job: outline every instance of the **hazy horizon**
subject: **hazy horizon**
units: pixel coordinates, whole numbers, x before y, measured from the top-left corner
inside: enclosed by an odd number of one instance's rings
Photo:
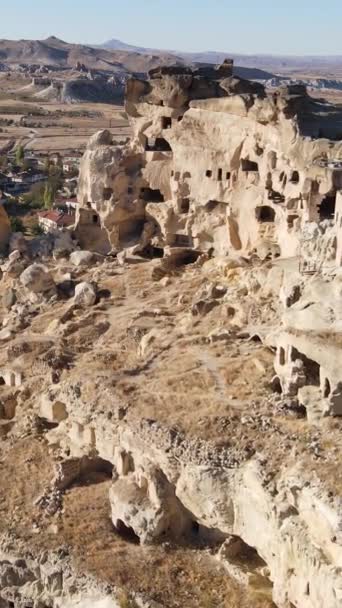
[[[287,0],[286,6],[282,3],[276,6],[273,0],[247,0],[239,5],[229,0],[189,0],[185,1],[175,0],[170,4],[162,0],[132,0],[124,2],[115,0],[72,0],[59,0],[57,4],[47,3],[43,0],[34,0],[33,6],[24,0],[14,0],[2,8],[2,27],[0,31],[0,38],[16,40],[23,39],[45,39],[53,35],[68,42],[95,45],[101,44],[111,39],[117,39],[129,44],[150,48],[196,52],[214,51],[248,55],[337,56],[342,54],[339,39],[340,21],[342,17],[342,1],[332,0],[328,6],[316,0]]]

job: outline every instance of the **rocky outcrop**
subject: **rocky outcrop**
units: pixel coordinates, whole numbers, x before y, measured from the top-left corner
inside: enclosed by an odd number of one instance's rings
[[[23,547],[19,558],[17,552],[19,547],[14,548],[15,543],[6,537],[1,539],[0,564],[0,593],[1,605],[5,608],[15,605],[22,606],[31,603],[35,605],[51,605],[62,608],[72,608],[77,606],[105,608],[119,608],[119,594],[105,587],[90,577],[81,577],[74,572],[72,566],[68,561],[66,552],[62,550],[55,553],[46,553],[43,559],[34,559]],[[60,564],[63,559],[63,568]]]
[[[266,92],[263,86],[232,76],[232,63],[228,61],[217,68],[203,68],[165,67],[151,71],[147,82],[133,78],[127,82],[126,109],[134,133],[129,149],[112,148],[109,134],[95,135],[82,164],[79,198],[83,208],[78,223],[80,231],[87,205],[100,213],[99,221],[116,249],[127,246],[125,235],[120,236],[123,205],[130,216],[126,213],[126,229],[145,247],[147,243],[160,250],[166,247],[184,247],[221,254],[235,250],[245,255],[255,253],[263,259],[269,257],[301,255],[303,232],[308,223],[319,224],[324,221],[334,229],[328,259],[340,261],[339,193],[342,185],[341,144],[327,139],[338,139],[342,115],[330,106],[311,99],[302,85],[281,86],[276,92]],[[315,256],[310,265],[320,266],[323,261]],[[303,267],[308,267],[303,253]],[[127,166],[134,164],[131,173]]]
[[[53,279],[48,270],[44,265],[40,264],[32,264],[21,274],[20,279],[21,284],[30,292],[34,294],[49,294],[54,293],[55,289],[55,284]]]
[[[145,218],[144,202],[138,199],[139,188],[142,181],[139,175],[142,158],[141,154],[133,155],[114,145],[111,134],[106,130],[93,136],[89,143],[80,167],[79,191],[78,196],[81,206],[78,212],[76,234],[81,246],[102,253],[124,248],[139,241],[144,228]]]
[[[6,212],[2,205],[0,203],[0,253],[5,253],[7,249],[10,240],[11,232],[10,222]]]
[[[340,462],[342,401],[341,348],[341,154],[339,110],[311,100],[302,86],[289,86],[269,95],[262,86],[235,77],[230,60],[220,66],[191,69],[178,66],[153,70],[147,82],[134,78],[128,82],[126,105],[134,134],[130,146],[116,147],[108,130],[92,136],[82,161],[76,234],[82,250],[49,257],[44,245],[46,266],[32,264],[21,242],[2,268],[1,378],[4,395],[0,400],[1,466],[3,493],[0,512],[6,523],[14,501],[13,526],[39,554],[64,539],[79,567],[111,583],[122,575],[126,588],[148,589],[147,607],[155,596],[165,606],[223,605],[231,593],[206,578],[206,590],[201,586],[207,572],[223,570],[225,582],[232,576],[249,592],[257,593],[245,607],[273,601],[281,608],[341,608],[342,527]],[[11,559],[4,579],[16,578],[12,587],[20,587],[22,573]],[[156,574],[152,583],[139,577],[147,561]],[[40,494],[34,497],[25,477],[33,472]],[[13,490],[13,469],[19,470],[20,498]],[[195,565],[205,550],[204,569],[193,577]],[[180,599],[178,593],[187,580],[192,590]],[[35,570],[29,581],[39,586],[41,575]],[[191,564],[182,561],[190,547]],[[10,600],[0,589],[0,599]]]
[[[325,491],[318,478],[296,461],[296,452],[289,452],[275,475],[270,475],[270,467],[266,455],[257,455],[252,459],[246,459],[237,444],[226,450],[218,451],[201,442],[191,442],[179,433],[167,429],[151,421],[144,421],[139,425],[116,422],[109,426],[104,417],[98,416],[91,422],[77,416],[75,407],[69,404],[69,419],[50,440],[62,437],[65,446],[76,456],[89,454],[96,448],[97,454],[114,465],[114,478],[110,493],[113,524],[121,531],[131,529],[144,542],[155,542],[167,538],[195,534],[205,539],[224,539],[231,535],[242,538],[247,545],[255,548],[268,567],[268,576],[273,583],[273,597],[277,605],[287,607],[293,605],[303,608],[311,608],[326,605],[332,608],[339,608],[341,599],[341,527],[342,515],[340,502]],[[62,391],[57,398],[67,402],[71,394]]]

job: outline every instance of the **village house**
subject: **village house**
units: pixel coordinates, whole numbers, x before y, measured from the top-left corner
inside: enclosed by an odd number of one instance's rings
[[[19,184],[27,184],[31,185],[39,182],[46,181],[46,175],[39,171],[28,169],[30,170],[20,172],[12,177],[12,182]]]
[[[63,172],[66,174],[71,174],[77,172],[79,169],[79,158],[65,158],[63,162]]]
[[[77,199],[76,195],[75,197],[66,198],[65,203],[69,214],[72,214],[76,212],[79,207],[79,204],[77,200]]]
[[[46,233],[51,232],[49,233],[63,230],[74,225],[75,221],[75,214],[65,213],[63,211],[55,210],[48,210],[46,211],[42,211],[38,213],[38,221],[39,225]]]

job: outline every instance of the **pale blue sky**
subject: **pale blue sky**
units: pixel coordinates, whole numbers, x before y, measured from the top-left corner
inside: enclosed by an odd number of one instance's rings
[[[214,50],[241,53],[303,54],[342,54],[341,30],[342,22],[342,0],[250,0],[0,0],[0,38],[35,38],[42,39],[53,34],[70,42],[101,43],[111,38],[117,38],[129,43],[148,47],[176,49],[187,51]]]

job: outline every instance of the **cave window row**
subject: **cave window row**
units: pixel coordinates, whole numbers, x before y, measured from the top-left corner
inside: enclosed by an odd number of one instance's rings
[[[224,171],[223,173],[223,168],[218,168],[217,173],[217,181],[223,181]],[[206,177],[211,178],[213,177],[213,171],[209,169],[207,170],[206,171]],[[227,181],[230,180],[231,176],[231,173],[227,171],[226,173],[225,171],[225,178]]]

